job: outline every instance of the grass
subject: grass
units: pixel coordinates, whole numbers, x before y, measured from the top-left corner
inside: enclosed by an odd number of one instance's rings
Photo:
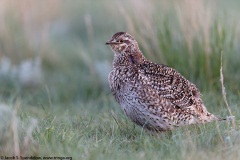
[[[94,102],[52,106],[30,106],[22,103],[18,109],[19,125],[18,133],[20,137],[20,151],[26,156],[30,155],[41,156],[71,156],[75,159],[120,159],[124,158],[131,159],[187,159],[192,159],[194,156],[197,159],[213,159],[217,157],[219,159],[235,159],[239,154],[238,150],[239,146],[239,129],[237,125],[234,129],[230,122],[211,123],[206,125],[191,126],[184,128],[179,128],[163,135],[151,136],[147,132],[143,132],[141,128],[134,125],[121,113],[111,96],[107,95],[100,98]],[[223,103],[219,104],[221,97],[216,98],[214,94],[204,95],[204,100],[208,106],[219,106],[219,110],[221,110],[223,115],[229,114]],[[31,123],[32,117],[38,120],[38,126],[32,131],[33,140],[24,148],[23,140]],[[1,155],[11,155],[11,152],[5,151]],[[237,107],[232,112],[237,113]],[[218,114],[217,109],[212,111]],[[239,114],[233,114],[238,118]],[[7,141],[5,145],[10,145]],[[6,146],[2,147],[3,151]],[[233,104],[230,101],[230,106]]]
[[[152,1],[146,5],[143,1],[112,1],[104,0],[100,2],[86,1],[74,1],[70,3],[59,0],[33,2],[29,0],[25,0],[21,3],[10,1],[1,2],[0,29],[0,156],[25,156],[72,157],[72,159],[195,159],[237,159],[240,155],[239,109],[240,85],[239,61],[240,57],[238,17],[232,15],[239,14],[238,1],[227,3],[223,1],[210,2],[204,1],[193,2],[187,1],[156,2]],[[186,77],[196,84],[202,92],[204,102],[210,112],[223,117],[230,116],[229,109],[236,118],[233,126],[231,120],[181,128],[177,128],[170,132],[153,136],[144,131],[127,119],[110,93],[107,81],[107,75],[110,69],[113,56],[111,50],[103,44],[117,31],[127,31],[136,37],[141,49],[146,57],[158,63],[164,63],[175,68]],[[25,61],[32,62],[39,57],[41,61],[39,66]],[[221,59],[221,55],[223,55],[222,73],[220,77]],[[22,74],[23,69],[29,76]],[[27,77],[32,77],[25,81]]]

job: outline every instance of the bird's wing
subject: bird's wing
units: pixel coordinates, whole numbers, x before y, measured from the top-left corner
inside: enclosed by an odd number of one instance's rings
[[[156,64],[151,62],[146,62],[138,66],[139,70],[139,74],[147,78],[148,84],[152,90],[154,90],[160,96],[169,100],[173,104],[180,108],[188,107],[200,100],[201,101],[200,97],[200,93],[194,84],[193,84],[186,79],[179,73],[175,70],[167,66],[163,65]]]

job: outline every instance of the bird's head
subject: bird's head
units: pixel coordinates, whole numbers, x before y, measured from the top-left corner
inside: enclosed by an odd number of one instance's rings
[[[138,64],[144,61],[144,57],[139,49],[137,41],[134,38],[134,37],[129,34],[125,32],[118,32],[114,34],[110,40],[106,42],[106,45],[110,45],[110,46],[114,53],[114,57],[113,64],[115,66],[117,66],[122,65],[120,66],[127,65]]]
[[[125,32],[118,32],[114,34],[110,40],[106,42],[106,45],[110,45],[112,49],[115,54],[120,54],[128,52],[133,52],[131,51],[136,50],[138,49],[138,45],[136,39],[135,41],[134,37],[129,34]]]

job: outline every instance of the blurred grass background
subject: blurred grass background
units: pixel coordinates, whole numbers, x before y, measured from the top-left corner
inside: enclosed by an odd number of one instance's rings
[[[114,159],[124,152],[128,158],[137,159],[153,158],[158,159],[159,156],[164,159],[176,157],[177,153],[181,155],[179,159],[186,159],[187,154],[194,155],[198,148],[213,160],[223,147],[232,147],[233,159],[240,155],[236,150],[239,145],[239,128],[231,128],[229,123],[223,124],[219,134],[216,127],[196,127],[191,129],[193,136],[189,135],[189,130],[178,129],[160,140],[143,133],[129,121],[124,116],[110,94],[107,80],[107,76],[110,70],[113,57],[112,50],[103,44],[117,31],[127,31],[136,38],[144,55],[149,59],[158,63],[163,63],[178,70],[183,75],[197,85],[203,95],[203,100],[210,111],[216,114],[225,116],[229,115],[225,106],[221,93],[220,73],[221,53],[223,57],[223,68],[224,82],[230,107],[235,116],[239,118],[240,74],[240,37],[239,10],[240,2],[236,0],[202,1],[181,0],[161,1],[151,0],[146,3],[142,0],[126,0],[118,1],[104,0],[100,1],[86,0],[77,1],[51,0],[32,1],[28,0],[17,1],[11,0],[6,1],[0,0],[0,100],[2,113],[7,113],[13,116],[6,116],[0,121],[9,122],[0,131],[4,138],[0,138],[0,153],[10,155],[19,153],[23,155],[66,155],[84,159]],[[13,128],[16,120],[19,128],[17,132]],[[224,158],[229,153],[224,153],[218,158]],[[202,154],[196,153],[199,159],[204,158]],[[115,122],[113,117],[117,117],[119,124]],[[167,150],[173,149],[177,152],[171,153]],[[11,134],[5,135],[8,128]],[[183,137],[188,137],[185,141],[181,141]],[[227,141],[230,136],[231,144]],[[191,147],[195,148],[189,153]],[[206,147],[211,149],[204,151]],[[167,152],[165,156],[160,154]],[[178,149],[184,146],[183,150]],[[14,121],[11,117],[16,117]]]

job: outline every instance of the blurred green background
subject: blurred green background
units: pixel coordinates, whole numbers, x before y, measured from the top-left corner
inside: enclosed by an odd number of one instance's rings
[[[68,2],[55,0],[51,1],[44,0],[39,2],[25,1],[20,2],[10,1],[1,1],[1,10],[0,46],[1,68],[1,80],[4,85],[1,86],[1,93],[5,96],[11,96],[12,90],[25,91],[26,88],[34,88],[31,92],[39,92],[35,94],[43,94],[39,100],[45,100],[46,90],[47,87],[53,101],[62,102],[91,99],[96,97],[103,92],[109,93],[107,82],[107,75],[111,68],[111,62],[114,55],[109,48],[103,44],[116,32],[121,31],[126,31],[133,35],[138,41],[141,49],[146,57],[153,61],[166,64],[176,69],[186,77],[195,83],[202,90],[210,90],[219,91],[219,73],[221,52],[223,55],[223,62],[224,72],[228,88],[236,93],[239,88],[239,62],[240,58],[239,45],[239,27],[237,1],[228,2],[222,1],[198,1],[194,2],[188,1],[150,1],[146,3],[142,1],[110,1],[106,0],[100,1],[74,1]],[[35,66],[28,69],[25,60],[30,61],[28,66]],[[39,76],[36,72],[41,72]]]
[[[136,38],[143,53],[149,59],[157,63],[163,63],[178,70],[181,74],[197,85],[209,109],[219,115],[228,115],[222,99],[220,76],[221,54],[223,58],[223,66],[224,84],[226,88],[227,97],[230,101],[230,106],[234,112],[240,112],[237,108],[240,94],[240,25],[239,21],[240,9],[240,1],[234,0],[227,1],[223,0],[199,1],[184,0],[178,1],[174,0],[164,1],[151,0],[146,2],[142,0],[77,0],[68,1],[60,0],[43,0],[39,1],[27,0],[16,1],[12,0],[0,0],[0,102],[16,108],[19,101],[21,105],[18,114],[23,121],[32,117],[39,119],[39,125],[43,126],[42,121],[47,113],[52,113],[49,120],[50,122],[55,116],[60,117],[67,109],[69,118],[74,115],[78,117],[77,113],[89,120],[89,117],[101,117],[110,110],[120,114],[121,112],[110,93],[107,80],[113,58],[113,53],[105,43],[114,33],[121,31],[127,31]]]

